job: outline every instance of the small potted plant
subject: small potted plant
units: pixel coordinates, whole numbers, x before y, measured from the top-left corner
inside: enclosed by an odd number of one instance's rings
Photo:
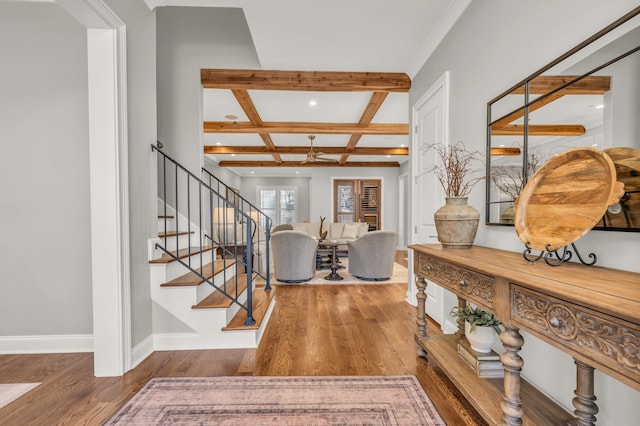
[[[432,144],[422,147],[426,151],[434,150],[437,158],[436,164],[425,172],[433,172],[443,188],[445,195],[445,205],[434,213],[434,218],[438,239],[445,248],[468,248],[472,246],[478,227],[480,214],[474,207],[467,205],[467,198],[472,189],[484,176],[477,176],[482,170],[481,152],[467,150],[463,142],[459,141],[454,144]]]
[[[462,309],[455,307],[452,309],[450,315],[456,318],[458,323],[465,322],[465,335],[470,344],[471,348],[478,353],[489,353],[496,342],[501,331],[500,322],[494,315],[479,308],[467,305]]]

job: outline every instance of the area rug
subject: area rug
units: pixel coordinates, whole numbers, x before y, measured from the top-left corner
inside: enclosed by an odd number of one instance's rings
[[[306,377],[263,377],[239,376],[232,377],[176,378],[153,378],[105,424],[108,425],[284,425],[441,425],[445,424],[415,376],[358,376]]]
[[[0,384],[0,409],[4,407],[28,392],[40,384],[41,383],[19,383],[17,384]]]
[[[342,268],[337,271],[339,275],[343,277],[343,280],[332,281],[330,280],[326,280],[325,277],[331,273],[330,269],[325,269],[317,270],[313,279],[299,284],[301,285],[314,284],[326,284],[330,285],[339,284],[387,284],[408,283],[408,269],[398,263],[394,263],[394,268],[392,277],[390,279],[383,281],[362,280],[354,276],[348,272],[348,259],[343,258],[341,261]],[[279,280],[274,280],[271,282],[278,284],[292,284],[278,281]]]

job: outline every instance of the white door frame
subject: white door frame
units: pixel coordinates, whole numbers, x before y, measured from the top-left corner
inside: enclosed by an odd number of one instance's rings
[[[400,238],[399,241],[399,247],[402,249],[406,249],[408,242],[407,234],[406,230],[407,226],[406,224],[405,217],[407,209],[407,202],[409,197],[406,190],[406,183],[409,177],[408,173],[404,173],[399,176],[398,183],[399,190],[398,191],[399,196],[398,199],[398,230]]]
[[[131,369],[131,323],[129,245],[128,164],[126,54],[126,30],[124,22],[101,0],[56,0],[57,4],[87,28],[90,183],[93,312],[94,374],[98,376],[120,376]]]
[[[439,91],[442,90],[444,94],[443,107],[443,142],[448,144],[449,138],[449,72],[447,71],[434,82],[431,86],[411,107],[411,127],[410,170],[411,181],[410,218],[410,244],[422,243],[416,240],[418,213],[417,209],[418,203],[414,200],[418,200],[417,187],[415,178],[419,173],[417,169],[419,146],[420,142],[418,137],[419,135],[417,125],[419,108],[424,104]],[[406,300],[413,305],[417,305],[417,287],[415,283],[416,277],[414,273],[413,256],[413,251],[409,249],[409,281]]]

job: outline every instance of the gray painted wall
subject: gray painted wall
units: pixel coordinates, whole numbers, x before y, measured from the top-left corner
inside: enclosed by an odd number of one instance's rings
[[[462,140],[471,149],[485,150],[486,103],[490,100],[633,8],[637,6],[637,1],[602,2],[598,0],[582,0],[519,2],[503,0],[473,1],[450,33],[413,80],[410,98],[411,105],[448,69],[451,73],[451,141]],[[571,358],[525,333],[525,344],[521,353],[525,362],[523,374],[532,382],[572,411],[571,400],[575,386],[575,369]],[[577,242],[583,252],[597,252],[599,265],[640,272],[640,263],[637,258],[638,234],[594,231]],[[633,424],[640,415],[640,393],[596,371],[596,393],[600,409],[598,424]],[[516,251],[523,249],[513,228],[484,226],[482,216],[476,244]],[[479,211],[484,212],[484,187],[477,185],[470,197],[470,201]]]
[[[0,50],[3,56],[0,72],[0,142],[2,149],[0,173],[0,233],[2,240],[0,247],[0,268],[2,272],[0,304],[0,336],[92,334],[92,303],[90,233],[87,58],[86,29],[54,4],[0,3]]]
[[[156,124],[156,25],[155,12],[151,12],[143,2],[124,0],[106,0],[107,4],[126,23],[127,39],[127,81],[129,181],[130,274],[132,346],[139,344],[152,333],[152,322],[150,290],[150,270],[148,264],[147,239],[157,235],[156,158],[157,154],[151,151],[151,145],[157,141]]]
[[[157,73],[158,137],[163,143],[167,153],[194,173],[198,173],[203,164],[203,155],[201,138],[202,126],[202,88],[200,82],[200,68],[259,68],[260,65],[242,9],[236,8],[161,7],[157,9]]]

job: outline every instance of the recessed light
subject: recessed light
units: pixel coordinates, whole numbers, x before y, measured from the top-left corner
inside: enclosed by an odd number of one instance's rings
[[[391,158],[391,155],[386,155],[386,158]]]
[[[229,120],[237,120],[238,118],[238,116],[232,114],[228,114],[223,117]]]
[[[309,105],[312,106],[316,106],[317,104],[317,102],[316,101],[312,99],[312,100],[309,101]]]
[[[597,147],[598,145],[599,144],[595,143],[591,145],[594,147]]]
[[[604,104],[599,104],[601,105],[597,105],[593,108],[598,109],[602,109],[604,108]]]
[[[300,174],[300,172],[298,171],[294,172],[297,174]]]
[[[406,145],[405,144],[401,144],[400,147],[405,147]]]
[[[250,171],[250,174],[255,174],[255,171],[251,170],[253,171]]]
[[[216,142],[216,146],[221,146],[221,142]]]
[[[232,152],[231,157],[235,157],[236,155],[237,154],[233,153]]]

